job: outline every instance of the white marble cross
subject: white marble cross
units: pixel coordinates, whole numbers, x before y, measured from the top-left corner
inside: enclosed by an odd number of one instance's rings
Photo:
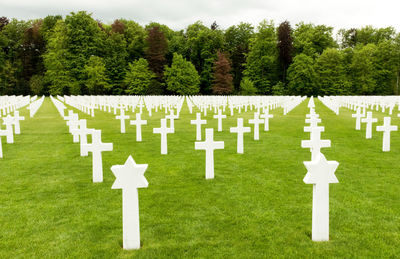
[[[254,114],[254,118],[249,120],[249,124],[254,124],[254,140],[259,140],[259,124],[265,123],[264,122],[263,120],[259,118],[259,113],[255,112]]]
[[[371,139],[372,137],[372,124],[377,122],[378,121],[377,118],[373,118],[372,116],[372,112],[367,112],[367,116],[366,117],[361,119],[362,124],[363,123],[366,123],[366,139]]]
[[[112,186],[112,189],[122,189],[123,203],[122,207],[123,215],[123,248],[127,250],[134,249],[140,249],[140,238],[139,213],[138,188],[148,188],[148,183],[144,175],[144,174],[148,166],[147,164],[136,164],[132,157],[129,156],[124,165],[115,165],[111,167],[111,169],[116,178],[115,182]]]
[[[25,117],[23,116],[19,116],[19,111],[15,111],[14,114],[14,118],[13,116],[14,122],[14,126],[15,134],[20,134],[20,120],[25,120]]]
[[[72,133],[72,130],[77,128],[78,127],[78,123],[79,119],[78,114],[75,113],[70,116],[67,117],[69,118],[68,121],[66,123],[69,127],[69,132]]]
[[[201,134],[202,136],[201,127],[202,124],[206,124],[207,122],[206,120],[202,120],[201,117],[201,113],[196,113],[196,120],[191,120],[191,124],[194,125],[192,124],[196,125],[196,140],[199,141],[201,140]]]
[[[222,130],[222,119],[226,118],[227,116],[222,114],[222,113],[221,109],[218,109],[218,114],[213,116],[214,119],[218,119],[218,132],[221,132]]]
[[[92,142],[93,143],[89,144],[82,145],[82,151],[83,153],[92,152],[93,177],[93,182],[103,182],[103,176],[102,157],[102,153],[100,152],[107,151],[112,151],[113,149],[113,143],[102,143],[101,138],[101,130],[93,130],[92,133]]]
[[[264,131],[269,131],[269,119],[274,117],[273,116],[273,115],[268,113],[268,110],[265,110],[263,114],[259,115],[261,116],[259,117],[264,119]]]
[[[141,129],[142,125],[147,125],[147,120],[143,120],[141,119],[141,115],[140,113],[136,113],[136,120],[130,120],[130,125],[135,125],[136,127],[136,141],[138,142],[142,141],[142,133]]]
[[[315,160],[303,162],[308,171],[303,180],[305,184],[313,184],[313,196],[312,219],[312,241],[329,241],[329,184],[339,182],[334,174],[339,164],[337,161],[327,161],[324,155],[320,152]]]
[[[315,127],[319,125],[317,124],[321,122],[321,119],[317,117],[320,115],[316,114],[312,115],[314,116],[310,116],[310,118],[305,119],[305,123],[309,123],[311,127]]]
[[[389,151],[390,151],[390,139],[391,131],[397,131],[399,127],[391,125],[391,117],[384,117],[384,125],[376,127],[376,131],[383,131],[383,142],[382,151],[386,152]]]
[[[308,103],[307,107],[311,109],[316,107],[315,106],[314,100],[312,95]]]
[[[73,110],[68,110],[68,115],[66,116],[64,116],[64,120],[71,120],[74,113]]]
[[[153,133],[156,133],[161,134],[161,154],[166,154],[168,153],[167,142],[167,134],[172,133],[174,133],[174,128],[168,128],[166,119],[161,119],[161,127],[159,128],[153,128]]]
[[[315,160],[320,153],[321,148],[326,148],[331,146],[331,141],[329,140],[321,140],[321,132],[324,131],[324,127],[305,127],[305,131],[311,132],[310,133],[310,140],[302,140],[301,143],[301,147],[304,148],[309,148],[311,153],[311,161]]]
[[[91,129],[87,128],[87,123],[86,119],[80,119],[78,123],[78,128],[73,130],[72,133],[74,135],[78,135],[78,137],[80,141],[80,155],[83,156],[88,156],[88,152],[83,152],[83,145],[86,145],[87,143],[87,135],[92,134],[94,130],[95,129]]]
[[[125,127],[125,120],[130,118],[130,116],[126,115],[125,114],[124,108],[123,110],[121,107],[120,111],[120,115],[116,116],[116,119],[119,119],[121,121],[120,125],[120,129],[121,133],[125,133],[126,132]]]
[[[224,142],[222,141],[214,141],[213,139],[213,135],[214,129],[212,128],[208,128],[206,129],[205,130],[206,134],[205,141],[203,142],[195,142],[195,150],[205,150],[206,152],[206,158],[205,162],[206,166],[206,171],[205,178],[208,179],[213,179],[214,177],[214,150],[217,149],[224,149]]]
[[[237,153],[243,154],[244,150],[243,138],[243,134],[251,132],[251,128],[249,127],[243,127],[243,118],[237,118],[237,127],[231,127],[230,130],[231,133],[237,133]]]
[[[177,115],[174,115],[174,110],[172,109],[170,109],[170,114],[165,116],[165,118],[170,120],[170,128],[174,129],[174,120],[179,118],[179,117],[178,113]]]
[[[356,118],[356,128],[354,129],[359,130],[361,129],[361,118],[364,117],[364,114],[361,113],[361,111],[360,107],[357,107],[357,110],[355,114],[352,114],[352,117],[355,118]]]
[[[6,127],[6,128],[2,133],[1,132],[2,136],[6,136],[6,139],[7,143],[14,143],[14,133],[13,128],[14,118],[9,115],[7,115],[7,116],[3,118],[3,123]]]

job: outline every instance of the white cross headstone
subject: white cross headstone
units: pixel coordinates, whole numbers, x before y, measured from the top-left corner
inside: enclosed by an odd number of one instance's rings
[[[361,128],[361,118],[365,116],[361,113],[361,111],[360,107],[358,107],[356,113],[351,115],[353,116],[351,117],[356,118],[356,130],[360,130]]]
[[[244,150],[243,138],[243,134],[251,132],[251,128],[249,127],[243,127],[243,118],[237,118],[237,127],[231,127],[230,130],[231,133],[237,133],[237,153],[243,154]]]
[[[123,213],[123,248],[127,250],[140,248],[140,238],[139,213],[138,188],[148,188],[148,183],[144,175],[144,174],[148,166],[147,164],[136,164],[132,157],[129,156],[124,165],[115,165],[111,167],[111,169],[116,178],[115,182],[112,186],[112,189],[122,189],[123,203],[122,207]]]
[[[25,117],[23,116],[19,116],[19,111],[15,111],[14,114],[14,124],[15,134],[20,134],[20,120],[25,120]]]
[[[130,116],[126,115],[125,116],[125,112],[124,109],[121,109],[120,115],[116,116],[117,117],[115,118],[120,120],[120,127],[121,133],[125,133],[126,132],[125,129],[125,120],[130,118]]]
[[[307,107],[311,109],[315,108],[315,105],[314,100],[312,95],[308,103]]]
[[[14,143],[14,135],[13,128],[14,118],[9,115],[7,115],[7,116],[3,118],[3,123],[6,127],[6,129],[2,132],[2,136],[6,136],[6,139],[7,143]]]
[[[391,125],[391,117],[384,117],[384,125],[376,127],[376,131],[383,131],[383,142],[382,151],[386,152],[389,151],[390,151],[390,139],[391,131],[397,131],[398,129],[398,127],[393,125]]]
[[[259,118],[259,113],[255,112],[257,113],[254,113],[254,118],[249,120],[250,125],[251,124],[254,124],[254,140],[259,140],[259,124],[265,123],[264,122],[263,120]]]
[[[309,148],[311,153],[311,159],[312,161],[317,158],[317,157],[320,153],[321,148],[326,148],[331,146],[331,141],[329,140],[321,140],[321,132],[325,130],[324,129],[323,127],[305,127],[305,131],[306,131],[310,132],[310,140],[302,140],[301,143],[301,147],[304,148]]]
[[[141,129],[142,125],[147,125],[147,120],[143,120],[141,119],[141,115],[140,113],[136,113],[136,120],[132,120],[130,121],[130,125],[135,125],[136,127],[136,141],[138,142],[142,141],[142,133]]]
[[[87,123],[86,119],[80,119],[78,123],[78,128],[73,130],[72,134],[74,135],[78,135],[78,137],[80,141],[80,155],[83,156],[88,156],[88,152],[83,152],[83,146],[87,144],[87,135],[92,134],[94,130],[95,129],[88,129],[87,127]]]
[[[372,112],[367,112],[367,114],[366,118],[362,118],[361,121],[362,123],[366,123],[366,139],[371,139],[372,137],[372,124],[377,122],[378,121],[377,118],[373,118],[372,116]]]
[[[269,131],[269,119],[274,117],[273,116],[273,115],[268,113],[268,110],[266,110],[261,116],[260,114],[260,118],[263,118],[264,120],[264,131]]]
[[[165,116],[165,118],[170,120],[170,128],[174,129],[174,120],[179,118],[178,114],[176,115],[174,115],[174,110],[172,109],[170,109],[170,114]]]
[[[222,119],[226,118],[226,115],[223,115],[221,110],[219,108],[218,110],[218,114],[213,116],[214,119],[218,119],[218,132],[221,132],[222,130]]]
[[[94,182],[103,182],[103,177],[102,156],[102,152],[105,151],[112,151],[113,149],[113,143],[102,143],[101,138],[101,130],[93,130],[92,133],[92,142],[93,143],[89,144],[82,145],[82,151],[83,153],[92,152],[93,183]]]
[[[201,140],[201,126],[202,124],[206,124],[207,122],[206,120],[202,120],[201,117],[201,113],[196,113],[196,120],[191,120],[191,124],[197,125],[196,126],[196,140],[199,141]]]
[[[159,128],[153,128],[153,133],[156,133],[161,134],[161,154],[166,154],[168,153],[167,142],[167,134],[172,133],[174,133],[174,128],[168,128],[166,119],[161,119],[161,127]]]
[[[195,150],[205,150],[206,152],[206,173],[205,178],[208,179],[213,179],[214,177],[214,150],[217,149],[224,149],[224,142],[222,141],[214,141],[213,138],[213,133],[214,129],[210,128],[209,128],[205,130],[206,132],[205,142],[195,142]]]
[[[312,220],[312,241],[329,241],[329,184],[339,182],[334,174],[339,164],[337,161],[327,161],[324,155],[320,152],[315,160],[303,162],[308,171],[303,180],[305,184],[313,184],[313,197]]]

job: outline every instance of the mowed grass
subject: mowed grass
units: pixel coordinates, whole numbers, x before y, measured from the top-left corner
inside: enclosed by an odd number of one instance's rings
[[[48,97],[33,119],[24,107],[21,112],[27,119],[21,123],[22,134],[15,136],[15,144],[6,144],[2,137],[4,158],[0,160],[0,258],[132,258],[195,258],[326,257],[397,257],[400,251],[400,132],[392,132],[391,152],[382,152],[382,133],[375,131],[375,126],[383,123],[384,113],[374,112],[379,121],[374,127],[373,139],[365,140],[365,124],[360,132],[355,130],[355,119],[351,118],[352,111],[342,107],[338,117],[317,100],[316,108],[326,129],[321,138],[331,140],[333,146],[322,150],[328,160],[337,160],[340,164],[336,174],[340,183],[330,185],[330,242],[311,242],[312,186],[302,183],[306,170],[302,162],[311,158],[309,150],[300,148],[301,139],[309,139],[309,134],[303,132],[305,115],[308,111],[307,100],[283,117],[281,108],[274,110],[269,132],[260,131],[260,141],[253,141],[253,133],[245,134],[245,154],[236,154],[236,134],[229,133],[229,127],[236,126],[236,117],[244,117],[246,126],[254,111],[249,110],[223,120],[223,132],[216,132],[217,122],[209,111],[206,125],[215,129],[215,140],[225,141],[225,150],[215,150],[215,180],[205,180],[205,151],[194,150],[195,126],[190,124],[190,120],[195,118],[195,112],[190,114],[185,103],[179,119],[175,121],[175,134],[168,134],[168,155],[160,155],[160,134],[152,134],[152,128],[160,126],[160,119],[166,115],[159,111],[150,118],[145,110],[143,118],[148,120],[148,125],[143,127],[143,142],[135,142],[135,128],[127,123],[127,134],[120,134],[120,124],[113,113],[97,112],[94,119],[80,112],[78,117],[88,119],[88,127],[102,130],[102,141],[114,143],[114,151],[103,153],[104,183],[92,183],[92,157],[79,157],[79,144],[74,144],[65,123],[50,100]],[[122,191],[110,189],[115,179],[110,169],[112,165],[123,164],[130,154],[138,164],[149,164],[145,175],[149,183],[149,188],[139,190],[141,249],[136,251],[123,251],[122,246]],[[391,122],[400,126],[396,111]]]

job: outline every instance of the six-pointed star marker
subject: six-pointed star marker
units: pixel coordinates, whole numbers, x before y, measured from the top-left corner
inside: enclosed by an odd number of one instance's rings
[[[112,185],[112,189],[123,189],[144,188],[148,187],[148,183],[144,175],[145,172],[148,166],[147,164],[136,164],[133,158],[129,156],[124,165],[115,165],[111,167],[111,169],[116,178],[114,184]]]
[[[327,161],[324,155],[321,152],[316,159],[312,161],[308,161],[304,162],[304,164],[308,171],[306,175],[303,180],[306,184],[310,184],[333,183],[338,183],[338,180],[334,174],[339,164],[337,161]]]

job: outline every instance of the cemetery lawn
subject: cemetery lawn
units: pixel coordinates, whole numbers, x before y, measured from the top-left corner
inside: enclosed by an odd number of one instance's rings
[[[281,108],[272,111],[274,118],[270,120],[270,132],[260,130],[260,141],[253,141],[253,133],[244,134],[244,155],[236,154],[236,134],[229,133],[229,127],[236,126],[236,115],[223,120],[223,132],[216,132],[218,120],[212,119],[213,112],[208,112],[207,127],[213,127],[216,141],[225,141],[225,150],[215,150],[215,180],[205,180],[205,151],[194,150],[195,126],[190,124],[190,120],[195,118],[195,113],[190,114],[185,103],[179,120],[175,120],[175,134],[168,134],[168,155],[160,155],[160,134],[152,134],[152,129],[159,126],[165,112],[156,112],[150,119],[146,111],[142,117],[148,120],[148,125],[142,128],[143,142],[135,142],[135,128],[127,123],[127,134],[120,134],[120,124],[113,113],[96,111],[96,116],[92,118],[80,112],[79,117],[88,119],[88,128],[102,129],[102,141],[114,143],[114,152],[103,152],[104,183],[92,184],[92,156],[80,158],[79,145],[73,143],[65,123],[48,97],[33,119],[25,108],[20,110],[26,120],[21,122],[22,134],[15,136],[15,144],[6,144],[2,137],[4,158],[0,160],[0,258],[133,258],[190,258],[331,257],[397,257],[400,252],[400,132],[392,132],[391,152],[382,152],[382,133],[375,132],[375,126],[383,124],[384,113],[373,112],[380,122],[374,124],[373,139],[365,140],[365,124],[360,132],[355,130],[355,119],[351,118],[352,111],[342,107],[338,116],[316,100],[316,111],[320,116],[325,130],[321,138],[331,140],[333,146],[322,150],[328,159],[340,162],[336,175],[340,183],[330,185],[330,242],[311,242],[312,186],[302,183],[306,172],[303,162],[310,159],[310,151],[300,147],[301,140],[309,138],[309,134],[303,132],[305,115],[308,111],[307,100],[283,117]],[[149,164],[145,176],[150,184],[148,188],[139,190],[140,222],[142,248],[137,251],[123,251],[122,246],[122,191],[110,189],[115,179],[110,169],[112,165],[124,163],[130,154],[138,164]],[[240,113],[247,127],[253,111]],[[397,110],[392,117],[393,125],[400,125]]]

